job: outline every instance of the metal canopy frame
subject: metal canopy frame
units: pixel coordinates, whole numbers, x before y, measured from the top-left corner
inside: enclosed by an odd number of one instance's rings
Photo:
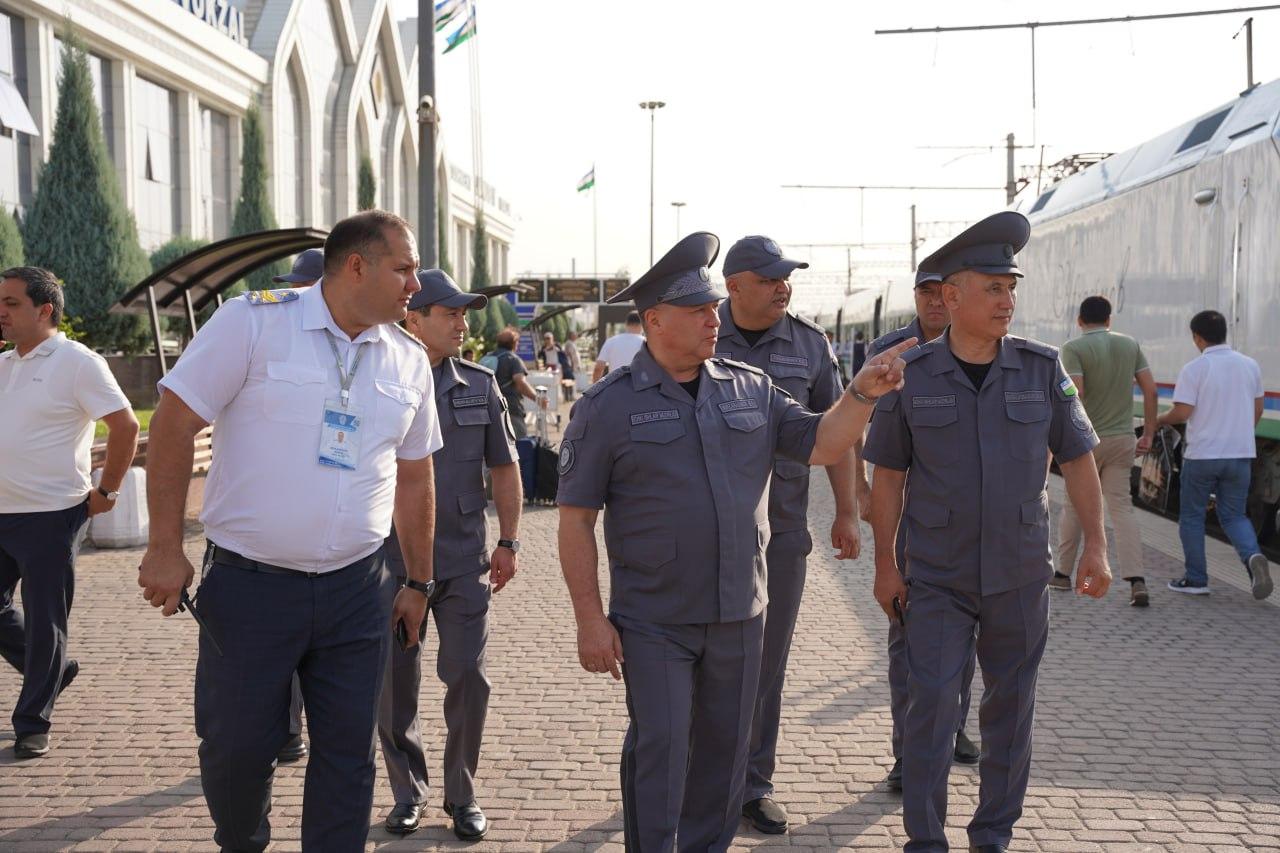
[[[197,330],[196,313],[212,304],[221,305],[224,292],[254,270],[307,249],[323,246],[328,232],[320,229],[304,227],[256,232],[229,238],[204,246],[177,259],[140,282],[123,295],[109,312],[119,314],[147,314],[150,319],[161,375],[168,373],[160,331],[159,315],[185,316],[193,337]]]

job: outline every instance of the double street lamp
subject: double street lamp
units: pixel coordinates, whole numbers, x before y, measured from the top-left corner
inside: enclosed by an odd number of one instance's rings
[[[673,201],[671,204],[675,210],[676,234],[676,240],[679,241],[681,234],[680,222],[681,210],[682,207],[686,206],[686,203],[682,201]]]
[[[655,115],[657,110],[665,107],[665,102],[652,100],[639,103],[641,108],[649,111],[651,123],[650,190],[650,226],[649,249],[649,267],[653,266],[654,236],[654,141]]]

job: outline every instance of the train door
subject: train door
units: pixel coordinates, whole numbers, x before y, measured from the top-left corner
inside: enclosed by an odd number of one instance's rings
[[[882,335],[882,312],[884,304],[884,296],[878,296],[875,301],[874,310],[872,320],[872,331],[871,340],[876,340]]]

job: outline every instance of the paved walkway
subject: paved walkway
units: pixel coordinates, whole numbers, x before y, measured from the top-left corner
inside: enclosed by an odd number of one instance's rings
[[[1179,597],[1153,582],[1153,605],[1144,612],[1127,607],[1122,584],[1102,603],[1055,593],[1051,638],[1041,678],[1032,787],[1013,847],[1017,851],[1225,851],[1280,849],[1280,657],[1280,611],[1225,581],[1244,575],[1223,544],[1212,542],[1214,594],[1204,598]],[[196,626],[183,614],[164,621],[140,600],[135,580],[140,551],[88,551],[80,561],[71,643],[82,673],[57,709],[54,749],[43,761],[14,763],[7,715],[17,694],[17,679],[8,667],[0,672],[0,850],[211,850],[211,827],[199,787],[191,706]],[[489,839],[470,849],[516,851],[621,850],[616,758],[625,725],[622,686],[577,667],[571,615],[555,558],[555,510],[529,507],[523,527],[522,573],[495,601],[489,666],[494,688],[481,770],[480,799],[493,823]],[[821,546],[813,559],[793,652],[777,783],[795,824],[789,837],[766,837],[742,828],[739,850],[899,849],[903,844],[899,800],[880,784],[890,763],[883,617],[870,599],[870,559],[837,564]],[[275,850],[298,850],[304,764],[278,770],[273,815]],[[1144,516],[1149,577],[1160,581],[1178,575],[1176,528],[1165,520]],[[376,828],[370,833],[370,850],[461,848],[434,806],[422,831],[401,841]],[[976,801],[977,769],[958,766],[952,774],[950,835],[957,850],[966,850],[963,827]],[[823,474],[815,476],[814,539],[825,540],[832,505]],[[441,686],[431,677],[422,686],[428,731],[440,729]],[[380,770],[374,825],[392,805]],[[442,751],[436,745],[429,757],[439,769]]]

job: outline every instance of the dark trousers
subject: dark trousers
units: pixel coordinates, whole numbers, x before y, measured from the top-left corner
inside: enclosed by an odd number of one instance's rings
[[[978,713],[982,746],[978,805],[967,829],[971,845],[1008,844],[1022,808],[1029,777],[1037,674],[1048,636],[1049,594],[1043,581],[994,595],[981,595],[915,581],[910,586],[906,631],[909,662],[909,700],[906,712],[903,766],[903,821],[909,840],[904,849],[910,853],[931,853],[948,850],[944,829],[947,809],[947,784],[958,723],[960,680],[976,648],[985,688]]]
[[[87,526],[88,502],[60,511],[0,514],[0,655],[24,677],[12,718],[15,737],[48,732],[51,726],[51,716],[67,660],[68,619],[74,592],[74,562]],[[12,594],[21,582],[22,610],[15,607]]]
[[[488,572],[449,579],[439,582],[429,604],[439,643],[436,658],[437,677],[446,685],[443,713],[446,729],[443,784],[444,799],[453,805],[465,805],[475,800],[474,784],[491,688],[485,672],[485,653],[488,636],[488,613],[491,594]],[[389,653],[388,669],[379,706],[378,727],[384,761],[395,802],[423,804],[428,794],[428,772],[419,729],[419,700],[422,643],[403,651],[395,643]]]
[[[759,686],[752,726],[748,766],[743,798],[744,803],[773,795],[772,777],[776,767],[776,754],[780,723],[782,699],[790,648],[806,578],[806,559],[812,548],[812,540],[806,530],[777,533],[771,538],[766,552],[769,602],[766,611]]]
[[[304,791],[302,843],[305,850],[362,851],[367,840],[373,796],[376,713],[388,644],[392,641],[389,618],[394,587],[381,550],[334,573],[313,576],[255,571],[215,561],[200,585],[196,604],[223,651],[221,657],[201,635],[195,686],[195,710],[202,785],[215,827],[215,841],[226,851],[262,851],[268,843],[271,783],[277,754],[288,738],[291,680],[296,670],[306,705],[311,741]]]
[[[739,824],[752,716],[757,692],[763,636],[763,615],[739,622],[681,625],[652,623],[615,614],[611,618],[621,637],[625,662],[623,667],[630,724],[625,738],[620,765],[625,845],[628,853],[721,853],[730,847]]]
[[[903,730],[908,699],[908,679],[909,669],[906,630],[897,619],[889,620],[887,649],[889,661],[888,675],[892,724],[891,746],[894,759],[902,759]],[[971,656],[961,676],[960,691],[960,710],[957,734],[964,731],[971,705],[971,690],[976,667],[976,654]],[[905,547],[905,523],[900,524],[896,548],[897,559],[900,570],[906,568]]]

